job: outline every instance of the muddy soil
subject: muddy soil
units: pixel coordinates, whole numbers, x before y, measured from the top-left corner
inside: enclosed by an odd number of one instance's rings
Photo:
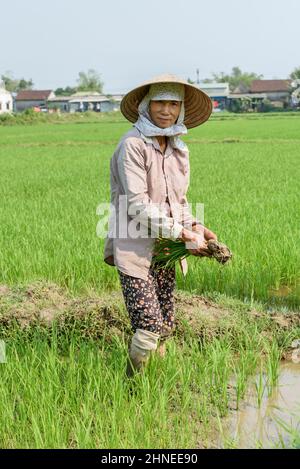
[[[74,297],[68,291],[56,284],[49,282],[36,281],[27,285],[10,287],[6,285],[0,285],[0,327],[3,332],[16,324],[22,328],[26,328],[35,325],[49,326],[55,320],[66,327],[75,323],[79,324],[83,333],[91,337],[98,337],[103,335],[104,331],[110,330],[110,336],[115,335],[131,334],[131,329],[121,291],[110,292],[104,295],[91,291],[86,295]],[[179,339],[187,333],[193,336],[210,338],[221,335],[229,331],[238,333],[241,322],[250,322],[255,321],[261,325],[263,335],[270,335],[276,329],[287,329],[300,326],[300,312],[270,312],[254,309],[237,300],[229,300],[222,303],[217,303],[205,297],[176,290],[175,295],[176,321],[176,334]]]

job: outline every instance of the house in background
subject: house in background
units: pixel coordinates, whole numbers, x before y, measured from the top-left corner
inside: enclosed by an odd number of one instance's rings
[[[229,93],[229,83],[201,83],[197,86],[203,91],[210,97],[213,103],[213,108],[215,111],[218,110],[223,110],[227,108],[227,105]]]
[[[69,101],[69,112],[84,112],[88,111],[103,112],[109,112],[119,110],[120,106],[119,102],[112,97],[107,96],[96,92],[92,92],[78,92],[72,95]]]
[[[0,82],[0,114],[13,112],[13,98],[11,93],[5,89],[5,87],[4,82]]]
[[[54,92],[51,90],[23,90],[18,93],[15,99],[15,108],[16,112],[21,112],[27,109],[32,108],[42,108],[47,109],[47,103],[48,99],[50,99],[55,96]]]
[[[229,95],[228,102],[228,110],[232,112],[237,112],[246,111],[250,112],[257,111],[264,112],[264,103],[267,97],[266,93],[254,93],[236,92],[240,90],[237,90]]]
[[[268,99],[274,107],[283,108],[290,106],[291,86],[293,80],[289,79],[283,80],[276,79],[274,80],[253,80],[250,86],[249,94],[265,93],[267,99]]]
[[[69,112],[70,107],[69,106],[69,101],[71,100],[71,96],[53,96],[47,100],[47,106],[49,111],[54,110],[52,111]]]
[[[48,101],[48,109],[58,109],[62,112],[72,112],[70,113],[79,112],[93,111],[96,112],[107,112],[116,111],[120,109],[120,103],[123,95],[114,95],[108,96],[101,94],[97,92],[85,91],[87,92],[77,92],[70,96],[65,96],[51,97]]]
[[[292,80],[287,79],[285,80],[253,80],[248,88],[244,84],[240,84],[230,95],[229,98],[228,109],[233,112],[248,111],[258,111],[263,112],[270,106],[273,108],[286,108],[290,106],[291,102],[291,93],[292,89],[291,86]]]
[[[262,103],[265,98],[266,100],[266,94],[260,93],[250,94],[249,89],[242,84],[235,89],[233,93],[230,93],[229,82],[221,83],[203,83],[199,84],[199,88],[205,92],[212,99],[213,105],[213,110],[216,111],[228,110],[234,112],[238,112],[246,110],[258,110],[262,109]]]
[[[245,83],[240,83],[233,91],[229,96],[228,105],[228,110],[232,112],[242,112],[246,111],[250,112],[257,111],[264,111],[264,103],[267,97],[266,93],[250,93],[250,89]]]
[[[126,94],[116,94],[112,95],[107,95],[107,96],[113,104],[113,110],[120,110],[120,104],[122,100],[125,95]]]

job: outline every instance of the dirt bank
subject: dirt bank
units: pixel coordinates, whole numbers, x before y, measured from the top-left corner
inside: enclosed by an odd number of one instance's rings
[[[92,292],[87,296],[81,296],[73,297],[68,291],[53,283],[38,281],[27,285],[10,287],[6,285],[0,285],[0,330],[2,335],[6,335],[14,325],[18,325],[23,331],[36,325],[47,327],[55,320],[59,326],[64,329],[78,327],[84,336],[92,338],[97,338],[105,336],[108,340],[115,335],[121,336],[130,334],[130,325],[127,315],[121,291],[112,292],[108,294],[102,295]],[[176,326],[175,335],[180,342],[188,335],[196,338],[208,340],[214,337],[219,337],[228,332],[234,337],[238,337],[241,329],[254,322],[262,335],[271,337],[273,333],[300,328],[300,312],[265,311],[262,307],[254,308],[238,300],[221,297],[217,303],[208,298],[176,290],[175,296],[176,314]]]

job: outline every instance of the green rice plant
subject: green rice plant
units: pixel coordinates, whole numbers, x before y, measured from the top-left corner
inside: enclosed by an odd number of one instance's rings
[[[165,238],[158,237],[156,241],[155,253],[154,258],[154,262],[157,266],[157,269],[164,268],[171,268],[175,267],[176,262],[189,256],[192,253],[186,247],[186,243],[180,240],[173,240]],[[221,249],[221,245],[223,244],[211,239],[207,241],[207,246],[204,250],[207,256],[214,258],[221,264],[225,264],[232,256],[228,248],[224,244]]]
[[[235,436],[228,435],[228,432],[226,428],[224,428],[224,423],[222,418],[218,412],[217,415],[217,422],[220,438],[220,446],[224,449],[234,449],[238,448],[239,441],[238,440],[238,436],[233,437]]]
[[[154,263],[157,269],[161,269],[164,268],[169,269],[175,267],[176,262],[191,255],[186,246],[185,242],[178,240],[173,240],[161,237],[158,237],[156,243],[155,248]]]
[[[241,338],[239,345],[239,354],[233,365],[234,378],[234,382],[236,393],[236,408],[238,409],[240,403],[245,396],[248,386],[249,378],[252,376],[256,369],[259,356],[259,352],[255,348],[255,337],[253,334],[251,340],[251,345],[249,342],[249,346],[245,347],[244,344],[248,342],[249,338],[249,331],[246,330]],[[256,335],[256,340],[258,338]]]
[[[280,358],[282,354],[282,349],[278,347],[277,341],[273,340],[268,347],[267,354],[267,362],[266,366],[267,370],[268,394],[269,396],[272,392],[273,388],[278,383],[279,369]]]
[[[264,373],[263,371],[262,364],[261,362],[260,371],[258,372],[258,376],[257,376],[254,384],[256,392],[256,396],[258,407],[261,407],[261,405],[264,395],[266,384],[264,377]]]
[[[7,344],[8,356],[7,362],[1,370],[0,396],[2,407],[0,418],[0,447],[51,448],[91,448],[102,447],[107,448],[130,447],[193,447],[196,438],[202,431],[194,415],[196,394],[192,394],[190,386],[192,371],[192,362],[187,357],[187,350],[177,353],[174,344],[169,344],[170,353],[166,364],[154,355],[143,375],[138,373],[133,382],[129,383],[125,376],[126,360],[126,348],[121,340],[116,337],[109,347],[103,347],[103,344],[84,339],[77,334],[68,337],[69,346],[61,355],[60,338],[53,330],[48,338],[37,332],[33,334],[30,341],[24,341],[21,337]]]
[[[145,372],[136,375],[130,383],[125,376],[127,348],[124,338],[115,328],[109,328],[100,337],[86,335],[85,324],[82,329],[78,323],[62,329],[54,321],[51,328],[32,326],[15,330],[5,336],[7,356],[7,363],[1,364],[0,397],[1,406],[0,421],[0,446],[6,448],[146,448],[192,448],[201,445],[216,446],[217,419],[225,417],[231,404],[228,386],[235,372],[238,385],[239,403],[246,388],[245,384],[262,357],[262,366],[267,366],[267,356],[264,360],[260,353],[269,351],[275,358],[276,352],[265,341],[265,333],[270,331],[270,324],[266,318],[252,317],[247,306],[234,311],[232,298],[223,311],[230,310],[230,314],[219,317],[214,327],[209,322],[201,321],[196,325],[194,334],[179,328],[178,334],[167,342],[167,353],[164,360],[153,354]],[[288,346],[278,328],[273,328],[272,340],[277,344],[277,336]],[[226,446],[233,447],[238,443],[228,439]],[[299,336],[296,328],[291,331],[294,338]]]
[[[275,445],[275,447],[296,449],[300,449],[300,428],[299,424],[295,426],[285,421],[281,418],[277,416],[275,420],[278,426],[278,437],[279,441]],[[299,423],[300,407],[296,415],[295,416]],[[282,430],[288,437],[284,438],[279,430]]]
[[[239,408],[240,401],[241,401],[245,393],[246,388],[246,384],[245,377],[241,369],[238,366],[238,368],[234,370],[235,378],[236,401],[236,410],[240,409]]]
[[[222,415],[226,415],[228,408],[228,397],[227,388],[230,376],[230,372],[232,364],[232,358],[230,345],[225,338],[225,340],[216,339],[207,345],[206,353],[207,367],[207,379],[210,392],[210,398],[212,403]]]

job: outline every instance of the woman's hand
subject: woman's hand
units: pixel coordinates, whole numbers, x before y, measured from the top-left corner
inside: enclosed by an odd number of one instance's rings
[[[204,237],[203,228],[202,229],[202,233],[197,231],[191,231],[185,228],[184,227],[181,233],[180,239],[186,243],[186,247],[189,252],[193,255],[198,256],[208,256],[210,255],[208,250],[207,249],[207,242]]]
[[[198,233],[203,234],[204,237],[207,242],[210,238],[211,239],[217,240],[217,235],[213,232],[207,228],[202,225],[199,225],[197,224],[192,226],[192,230],[197,232]]]

